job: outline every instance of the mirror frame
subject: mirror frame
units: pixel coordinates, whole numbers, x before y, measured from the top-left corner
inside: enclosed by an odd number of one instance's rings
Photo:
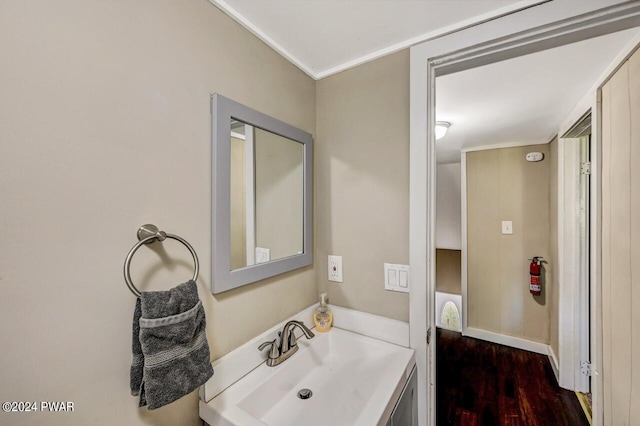
[[[214,92],[211,97],[212,131],[212,263],[212,293],[216,294],[287,272],[310,265],[313,261],[313,139],[311,134]],[[230,134],[232,118],[299,143],[303,144],[303,252],[298,254],[234,270],[231,270],[230,241],[230,165],[231,142]]]

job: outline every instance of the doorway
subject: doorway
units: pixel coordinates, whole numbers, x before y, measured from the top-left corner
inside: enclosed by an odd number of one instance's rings
[[[591,156],[592,110],[583,115],[561,138],[560,145],[563,152],[563,164],[561,164],[560,194],[565,203],[562,207],[562,233],[558,236],[564,240],[563,265],[565,269],[562,274],[570,289],[563,288],[561,295],[567,298],[572,294],[576,296],[574,301],[566,300],[560,307],[575,312],[576,333],[568,338],[561,335],[567,345],[573,345],[574,373],[571,377],[563,377],[564,385],[575,390],[586,416],[591,420],[592,415],[591,372],[591,346],[592,342],[591,315],[591,238],[590,202],[592,169]],[[561,312],[561,319],[568,314]]]
[[[428,344],[430,335],[434,329],[433,301],[435,273],[434,269],[435,201],[435,143],[433,131],[435,123],[435,77],[531,53],[628,28],[637,27],[640,23],[640,5],[636,3],[620,3],[601,10],[602,3],[588,2],[577,3],[568,8],[556,2],[549,2],[529,9],[474,28],[411,48],[411,67],[411,238],[410,245],[412,272],[411,315],[411,346],[416,349],[419,379],[418,389],[424,400],[419,408],[421,423],[434,423],[436,414],[428,407],[433,407],[435,379],[434,374],[435,346]],[[598,393],[594,393],[594,417],[599,424],[603,415],[598,409]],[[600,284],[592,262],[591,275],[597,289]],[[590,106],[597,102],[590,93],[586,102]],[[598,205],[599,199],[591,202],[591,207]]]

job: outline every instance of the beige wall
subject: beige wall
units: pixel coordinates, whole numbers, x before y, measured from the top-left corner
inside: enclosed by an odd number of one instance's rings
[[[196,392],[156,412],[137,408],[137,400],[129,394],[128,374],[131,357],[131,322],[135,299],[123,283],[122,266],[140,225],[150,222],[187,239],[199,253],[201,270],[198,286],[206,311],[212,357],[216,358],[317,300],[316,273],[312,267],[214,296],[210,293],[211,243],[211,166],[209,94],[215,91],[312,133],[315,129],[315,82],[205,0],[159,2],[150,0],[126,1],[71,0],[62,2],[3,0],[0,12],[0,192],[2,200],[0,227],[0,320],[2,324],[0,360],[0,399],[23,401],[58,400],[75,402],[76,412],[64,415],[33,413],[25,415],[0,413],[0,424],[57,424],[182,425],[199,424]],[[142,247],[133,260],[132,277],[140,289],[166,289],[192,276],[192,264],[188,253],[174,240],[153,248]]]
[[[317,84],[317,117],[315,155],[315,172],[317,200],[317,277],[320,290],[328,292],[331,303],[408,322],[409,304],[408,294],[384,291],[383,262],[408,264],[409,258],[409,51],[405,50],[397,53],[320,80]],[[327,258],[330,254],[343,256],[344,283],[333,283],[327,281]]]
[[[640,425],[640,273],[635,269],[640,263],[640,172],[637,165],[640,160],[640,52],[636,52],[616,73],[602,89],[602,162],[603,166],[602,173],[602,277],[604,416],[606,425]]]
[[[454,294],[461,294],[461,251],[459,250],[436,249],[436,291]]]
[[[559,274],[558,261],[559,257],[558,252],[558,141],[557,137],[549,144],[549,200],[550,256],[549,263],[545,264],[547,273],[551,278],[547,283],[547,294],[549,298],[550,329],[549,332],[549,343],[557,358],[559,354]]]
[[[272,133],[256,128],[255,133],[255,154],[256,246],[270,249],[270,259],[273,260],[295,255],[303,251],[304,204],[303,145]]]
[[[529,293],[529,258],[535,255],[550,259],[549,190],[549,145],[537,145],[472,152],[467,154],[467,195],[468,291],[467,295],[468,311],[468,326],[548,344],[549,340],[549,307],[547,290],[551,285],[551,277],[547,273],[542,295],[535,297]],[[531,163],[525,161],[525,153],[538,150],[544,153],[545,161]],[[501,235],[501,220],[513,220],[513,235]]]

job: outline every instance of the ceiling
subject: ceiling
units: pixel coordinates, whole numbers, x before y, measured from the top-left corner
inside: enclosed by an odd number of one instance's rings
[[[452,123],[447,135],[436,143],[438,163],[460,162],[460,150],[479,146],[509,144],[537,144],[549,142],[560,126],[580,100],[591,88],[605,71],[607,67],[640,30],[631,29],[537,53],[436,78],[436,120]]]
[[[208,0],[226,13],[313,78],[319,79],[436,37],[541,3],[547,0],[226,0]],[[436,144],[438,162],[460,162],[460,149],[489,145],[547,143],[554,136],[562,122],[620,52],[640,30],[633,29],[441,77],[436,82],[437,120],[452,122],[448,134]]]
[[[459,29],[539,3],[544,0],[323,0],[209,0],[214,4],[313,78],[319,79],[421,42]]]

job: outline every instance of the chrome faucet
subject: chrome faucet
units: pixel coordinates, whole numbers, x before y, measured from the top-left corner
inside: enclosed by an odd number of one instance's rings
[[[287,322],[284,326],[282,331],[278,333],[280,339],[279,343],[277,338],[272,341],[268,341],[261,344],[258,349],[261,351],[270,346],[270,349],[267,360],[267,366],[273,367],[278,365],[287,359],[298,350],[297,340],[294,331],[296,327],[300,328],[307,339],[312,339],[315,335],[303,322],[293,320]]]

